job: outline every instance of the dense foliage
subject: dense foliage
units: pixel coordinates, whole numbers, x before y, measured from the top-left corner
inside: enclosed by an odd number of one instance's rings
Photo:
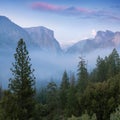
[[[11,69],[13,77],[11,78],[10,78],[9,82],[8,91],[5,92],[4,95],[2,103],[2,105],[4,112],[4,119],[16,120],[29,120],[33,119],[33,116],[35,103],[34,99],[35,95],[35,86],[34,88],[35,82],[35,78],[33,74],[33,71],[35,70],[31,70],[30,57],[29,59],[28,50],[27,52],[25,41],[24,43],[23,39],[20,39],[18,43],[18,45],[16,49],[16,53],[14,54],[15,62],[11,65],[13,65],[13,68]]]
[[[54,81],[50,81],[48,85],[43,88],[37,89],[35,94],[35,78],[31,69],[30,59],[26,47],[24,40],[19,40],[15,55],[15,63],[13,63],[13,68],[11,69],[14,77],[10,79],[8,90],[2,90],[2,87],[0,87],[0,120],[120,120],[120,57],[115,48],[110,55],[103,58],[99,56],[97,60],[96,67],[89,73],[87,69],[87,65],[85,60],[81,56],[78,65],[78,72],[76,77],[73,73],[68,75],[67,71],[64,71],[61,81],[61,85],[57,85]]]

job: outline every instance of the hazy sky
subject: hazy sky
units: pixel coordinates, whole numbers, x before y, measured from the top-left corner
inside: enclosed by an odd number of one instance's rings
[[[120,31],[120,0],[0,0],[0,15],[3,15],[8,17],[14,22],[19,25],[23,27],[42,26],[44,26],[53,30],[54,30],[55,37],[63,46],[63,44],[67,45],[75,42],[89,37],[93,37],[98,30],[105,30]]]

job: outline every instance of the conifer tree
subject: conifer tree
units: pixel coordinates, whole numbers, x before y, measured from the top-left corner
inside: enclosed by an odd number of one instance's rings
[[[107,70],[106,67],[106,63],[104,59],[99,56],[98,55],[97,61],[97,65],[96,63],[97,69],[97,76],[96,74],[97,78],[96,76],[96,82],[102,82],[106,80],[107,78],[107,73],[106,75]]]
[[[50,109],[55,109],[57,106],[58,99],[57,92],[57,86],[55,82],[51,81],[47,86],[47,104],[49,105]]]
[[[78,103],[76,93],[76,88],[75,77],[73,73],[70,77],[70,86],[68,90],[67,97],[67,105],[66,112],[67,110],[66,114],[67,112],[67,116],[71,117],[69,116],[73,115],[77,115],[78,111],[77,109],[78,107]]]
[[[82,93],[85,89],[87,85],[88,81],[88,74],[85,61],[82,57],[80,57],[80,61],[78,65],[78,88],[80,93]]]
[[[0,101],[2,99],[3,93],[2,86],[0,86]]]
[[[69,79],[66,71],[64,71],[61,84],[60,87],[60,94],[61,108],[64,110],[66,108],[67,102],[66,104],[67,100],[67,94],[69,86]]]
[[[69,80],[68,75],[66,71],[64,71],[61,84],[61,89],[68,89],[69,87]]]
[[[58,110],[59,106],[59,102],[58,91],[57,86],[55,82],[52,81],[48,83],[50,84],[47,85],[47,102],[49,114],[49,119],[47,120],[51,119],[50,120],[54,119],[54,117],[58,115],[59,111],[58,113],[59,109]]]
[[[112,53],[109,55],[107,63],[108,63],[108,78],[112,77],[119,73],[120,71],[120,58],[118,53],[116,49],[113,49]]]
[[[23,39],[20,39],[18,42],[17,48],[16,49],[16,53],[14,54],[15,62],[13,64],[13,68],[11,69],[13,77],[11,79],[10,77],[9,88],[10,92],[16,97],[13,98],[15,98],[12,102],[17,105],[14,105],[17,107],[15,113],[16,111],[17,116],[17,120],[31,120],[33,117],[34,108],[34,104],[35,86],[35,78],[33,74],[34,69],[31,69],[30,59],[28,51],[27,52],[25,41],[24,43]]]

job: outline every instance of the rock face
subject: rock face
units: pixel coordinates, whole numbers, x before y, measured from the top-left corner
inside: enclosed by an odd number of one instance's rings
[[[26,43],[28,46],[36,49],[36,48],[42,50],[46,50],[50,52],[50,51],[53,52],[60,52],[62,51],[60,46],[56,39],[55,40],[53,31],[48,29],[44,27],[39,27],[27,28],[25,29],[17,25],[10,20],[6,17],[4,16],[0,16],[0,46],[15,48],[16,45],[18,40],[22,38],[23,38]]]
[[[3,46],[12,47],[16,45],[18,40],[21,38],[22,38],[28,43],[26,44],[30,44],[30,41],[31,39],[28,33],[21,27],[17,25],[11,21],[6,17],[2,16],[0,16],[0,47],[1,45]]]
[[[107,30],[106,32],[100,31],[97,32],[97,35],[96,35],[94,40],[96,44],[98,44],[99,49],[100,48],[113,47],[114,45],[113,41],[112,40],[114,37],[114,33],[110,31]]]
[[[114,48],[118,48],[120,45],[120,32],[115,32],[115,33],[111,31],[107,30],[108,31],[103,32],[105,31],[98,31],[95,37],[96,38],[84,40],[78,42],[69,48],[68,47],[67,53],[81,53],[79,54],[84,53],[88,53],[97,49],[101,49],[112,48],[112,49]]]
[[[54,37],[54,32],[51,30],[41,26],[39,27],[26,28],[26,30],[29,34],[31,36],[33,44],[37,47],[39,47],[44,50],[50,50],[56,52],[61,52],[62,51],[60,46],[56,39]]]
[[[15,49],[17,42],[20,38],[23,38],[27,45],[31,47],[34,49],[44,50],[49,52],[60,53],[62,52],[62,50],[59,43],[58,42],[55,38],[54,36],[54,32],[51,30],[41,26],[39,27],[23,28],[17,25],[10,20],[6,17],[4,16],[0,16],[0,49],[12,48]],[[98,31],[94,39],[88,39],[80,41],[68,48],[66,53],[74,54],[75,53],[79,53],[79,54],[92,52],[93,51],[97,49],[116,48],[118,48],[120,45],[120,32],[113,32],[108,30],[106,31]]]
[[[94,45],[94,41],[91,39],[86,39],[88,40],[83,40],[78,42],[69,48],[68,47],[67,53],[73,54],[76,53],[80,53],[81,54],[85,52],[90,51],[96,48],[93,48],[97,46]]]

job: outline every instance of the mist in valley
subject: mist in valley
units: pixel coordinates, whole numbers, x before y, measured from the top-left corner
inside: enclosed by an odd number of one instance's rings
[[[27,50],[29,51],[29,55],[31,59],[32,68],[35,69],[34,74],[36,78],[36,86],[39,87],[47,85],[50,80],[54,81],[59,84],[62,78],[63,72],[66,70],[68,73],[69,76],[72,73],[74,73],[77,78],[77,68],[79,60],[79,57],[83,57],[85,59],[88,71],[90,72],[94,68],[96,64],[96,60],[98,56],[100,56],[104,58],[105,56],[110,54],[112,51],[112,49],[99,49],[97,50],[89,53],[83,54],[69,54],[63,53],[59,54],[50,52],[49,51],[31,50]],[[5,49],[7,50],[0,50],[1,57],[0,60],[0,72],[0,81],[2,85],[3,88],[7,88],[9,79],[10,78],[12,77],[12,73],[10,70],[10,68],[14,67],[12,65],[13,62],[14,64],[14,56],[15,50],[9,49]]]

